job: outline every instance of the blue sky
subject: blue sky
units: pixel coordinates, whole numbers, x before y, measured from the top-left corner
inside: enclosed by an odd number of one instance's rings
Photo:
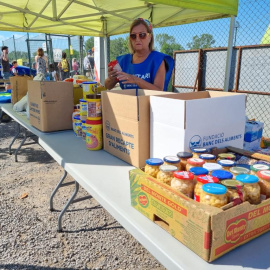
[[[237,28],[237,32],[236,45],[252,45],[259,44],[270,22],[270,0],[239,0],[239,6],[238,15],[236,19],[240,27]],[[169,35],[174,36],[177,42],[187,49],[187,43],[191,42],[193,36],[197,35],[199,36],[204,33],[210,33],[216,41],[214,45],[216,47],[222,46],[221,47],[227,46],[230,19],[222,19],[220,20],[216,20],[192,24],[160,28],[153,29],[155,34],[166,33]],[[16,39],[25,35],[25,32],[12,32],[0,31],[0,43],[2,46],[2,41],[12,37],[14,35]],[[29,33],[30,37],[33,37],[39,35],[38,33]],[[125,37],[126,34],[122,35],[110,37],[113,39],[121,36]]]

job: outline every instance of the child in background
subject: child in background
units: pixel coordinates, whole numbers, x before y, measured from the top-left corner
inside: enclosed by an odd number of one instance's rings
[[[49,67],[50,80],[53,81],[58,81],[57,75],[54,64],[50,64]]]
[[[13,76],[17,76],[18,74],[18,73],[17,69],[16,69],[18,65],[16,60],[15,59],[12,63],[12,67],[10,68],[11,74],[12,72]]]

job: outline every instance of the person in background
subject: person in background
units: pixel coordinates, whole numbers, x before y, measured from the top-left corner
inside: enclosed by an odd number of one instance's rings
[[[108,72],[108,77],[105,81],[105,87],[108,89],[112,89],[119,80],[121,89],[135,89],[135,88],[166,91],[172,72],[174,64],[174,60],[168,55],[155,51],[154,50],[154,37],[151,23],[149,21],[142,18],[138,18],[133,21],[130,27],[129,40],[129,46],[130,54],[123,55],[117,57],[117,60],[122,70],[123,71],[118,71],[112,67],[109,67]]]
[[[79,70],[79,65],[75,57],[74,59],[73,57],[72,61],[72,65],[73,75],[79,75],[78,68]]]
[[[3,79],[8,80],[10,76],[10,66],[8,56],[8,47],[6,46],[2,46],[1,62],[2,68],[2,75]]]
[[[95,78],[95,72],[94,65],[95,67],[94,58],[94,46],[93,48],[88,50],[88,53],[86,57],[85,55],[84,62],[84,75],[88,76],[89,77],[94,80]]]
[[[62,58],[61,62],[58,63],[58,67],[60,71],[61,81],[62,79],[62,81],[68,78],[69,78],[69,69],[70,71],[68,60],[66,58],[66,53],[64,52],[62,52]]]
[[[15,59],[12,63],[12,68],[11,66],[10,70],[13,75],[13,76],[17,76],[18,74],[18,72],[16,68],[17,68],[18,64],[16,60]]]
[[[50,80],[53,81],[58,81],[57,73],[55,68],[54,64],[50,64],[49,67]]]
[[[42,74],[45,78],[47,71],[48,73],[48,59],[44,54],[44,52],[42,48],[38,48],[37,51],[37,55],[35,57],[36,68],[37,74]]]

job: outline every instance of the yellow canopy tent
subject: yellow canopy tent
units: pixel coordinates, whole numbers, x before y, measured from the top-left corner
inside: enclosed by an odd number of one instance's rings
[[[269,25],[263,37],[262,36],[261,44],[270,44],[270,25]]]
[[[32,0],[7,0],[5,1],[0,1],[0,30],[6,31],[33,32],[40,33],[63,34],[104,37],[128,32],[130,23],[134,19],[140,17],[148,19],[152,22],[154,28],[166,26],[177,25],[220,18],[228,17],[232,15],[237,15],[238,4],[238,0],[153,0],[149,1],[135,0],[46,0],[42,1]]]

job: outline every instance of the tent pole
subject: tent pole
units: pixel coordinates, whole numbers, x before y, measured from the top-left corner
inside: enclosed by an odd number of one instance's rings
[[[224,91],[227,91],[228,93],[229,88],[230,76],[231,64],[233,48],[233,41],[235,25],[235,16],[231,16],[229,34],[228,45],[227,52],[226,67],[225,74],[224,87]]]

